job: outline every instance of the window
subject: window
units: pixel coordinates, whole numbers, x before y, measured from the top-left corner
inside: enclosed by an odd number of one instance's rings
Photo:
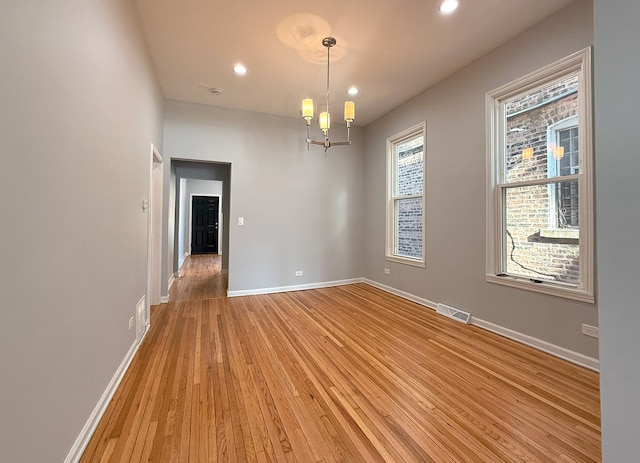
[[[426,124],[422,123],[387,139],[387,198],[388,202],[387,215],[386,258],[389,260],[424,267],[425,263],[424,244],[425,220],[424,214],[425,164],[425,142]]]
[[[487,94],[488,131],[487,230],[487,281],[593,303],[593,235],[591,91],[591,51],[586,49]]]
[[[579,152],[578,119],[576,115],[550,126],[547,132],[547,138],[550,142],[550,147],[548,151],[548,178],[579,174]],[[554,185],[549,185],[550,209],[550,229],[572,229],[577,230],[579,226],[579,206],[578,181],[565,182],[565,187],[561,188]]]

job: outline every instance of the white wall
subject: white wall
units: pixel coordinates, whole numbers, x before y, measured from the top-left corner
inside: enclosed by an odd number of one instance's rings
[[[640,72],[640,2],[628,0],[596,0],[594,4],[595,45],[596,173],[596,189],[600,325],[601,383],[601,400],[603,435],[603,462],[608,463],[636,463],[640,457],[640,398],[640,286],[637,279],[640,274],[640,247],[638,243],[640,224],[640,130],[640,95],[637,89]]]
[[[362,130],[356,127],[353,133],[354,146],[331,148],[326,157],[322,149],[313,146],[308,152],[304,140],[306,136],[303,120],[171,101],[165,103],[165,144],[164,155],[168,158],[231,163],[229,274],[229,291],[250,290],[340,280],[362,276],[363,194],[363,147]],[[245,226],[237,226],[238,215],[245,218]],[[295,277],[295,270],[304,270],[304,277]],[[340,128],[336,128],[335,135],[341,137]]]
[[[485,96],[487,92],[592,44],[592,14],[590,2],[578,1],[386,115],[366,128],[366,196],[365,277],[434,302],[440,302],[469,311],[476,317],[593,359],[598,357],[598,341],[581,334],[581,324],[598,325],[596,306],[487,283],[485,279],[485,182],[486,142],[485,119]],[[422,121],[427,121],[426,150],[426,270],[385,261],[385,191],[385,139]],[[390,276],[383,273],[384,267],[391,270]]]
[[[150,142],[162,149],[162,99],[131,0],[42,1],[24,0],[3,2],[0,17],[0,148],[2,163],[0,169],[0,299],[2,318],[0,326],[0,461],[27,463],[63,461],[135,339],[135,330],[128,331],[128,321],[146,290],[147,216],[141,206],[149,191]]]

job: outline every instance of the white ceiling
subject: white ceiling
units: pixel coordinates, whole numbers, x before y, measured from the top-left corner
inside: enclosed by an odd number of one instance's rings
[[[462,0],[458,11],[446,17],[439,12],[439,0],[325,0],[321,1],[277,0],[269,2],[254,0],[135,0],[161,86],[166,98],[293,117],[300,117],[300,99],[311,96],[318,103],[326,99],[326,49],[321,42],[323,37],[334,36],[338,43],[331,51],[331,105],[336,118],[346,97],[346,89],[355,84],[361,91],[356,97],[356,125],[366,125],[539,21],[569,4],[574,0]],[[238,62],[245,64],[250,72],[242,78],[234,74],[231,67]],[[209,88],[218,88],[223,94],[213,95]]]

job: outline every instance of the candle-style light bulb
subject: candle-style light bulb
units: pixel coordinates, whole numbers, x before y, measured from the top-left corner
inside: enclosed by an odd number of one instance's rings
[[[313,100],[310,98],[306,98],[302,100],[302,115],[305,120],[306,120],[307,124],[310,124],[310,122],[313,117],[314,109],[313,104]]]
[[[344,102],[344,119],[347,124],[354,122],[355,118],[355,102],[349,100]]]
[[[321,129],[325,135],[326,135],[328,131],[330,128],[330,114],[327,112],[321,112],[319,116],[319,124]]]

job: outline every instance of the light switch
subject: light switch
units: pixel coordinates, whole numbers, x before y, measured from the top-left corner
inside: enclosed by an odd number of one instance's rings
[[[239,226],[243,226],[244,224],[244,217],[238,217],[238,224]]]

